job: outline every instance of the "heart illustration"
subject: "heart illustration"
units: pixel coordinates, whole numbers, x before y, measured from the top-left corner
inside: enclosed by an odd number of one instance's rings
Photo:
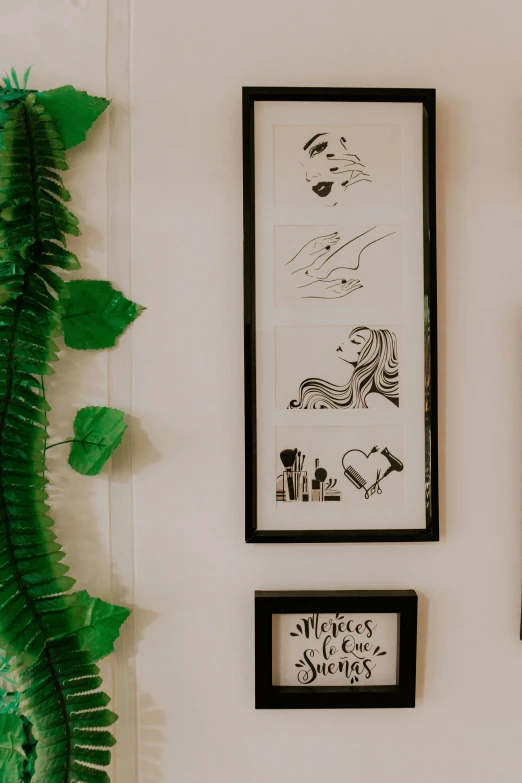
[[[357,489],[364,489],[366,499],[375,494],[382,494],[380,483],[387,476],[394,471],[399,472],[403,470],[404,466],[402,462],[386,448],[381,449],[375,445],[368,454],[356,448],[346,452],[342,459],[344,474]]]

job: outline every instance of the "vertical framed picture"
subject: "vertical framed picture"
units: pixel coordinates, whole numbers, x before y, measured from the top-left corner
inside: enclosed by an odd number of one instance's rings
[[[414,590],[394,591],[255,592],[255,701],[257,709],[358,708],[415,707],[417,630],[417,596]]]
[[[246,468],[246,538],[247,542],[438,541],[435,157],[435,90],[426,89],[254,88],[243,89]]]

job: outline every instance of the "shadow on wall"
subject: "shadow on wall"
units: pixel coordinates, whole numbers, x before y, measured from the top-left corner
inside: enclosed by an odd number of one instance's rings
[[[56,532],[67,553],[67,561],[72,567],[72,575],[93,594],[101,584],[100,580],[105,576],[109,583],[109,571],[105,569],[100,570],[100,565],[108,560],[107,542],[101,542],[100,533],[104,526],[94,499],[99,493],[99,479],[82,476],[71,469],[67,463],[70,446],[65,444],[47,450],[47,460],[50,482],[48,489],[52,515],[56,523]],[[47,397],[52,409],[50,413],[49,445],[72,437],[74,417],[79,408],[92,402],[104,387],[105,381],[100,370],[99,359],[90,352],[82,352],[80,359],[70,350],[61,350],[56,374],[48,381]]]
[[[132,614],[122,628],[120,637],[115,644],[115,654],[100,663],[107,692],[115,694],[112,708],[121,716],[113,729],[117,743],[112,753],[115,778],[137,766],[136,727],[136,703],[132,700],[136,690],[136,662],[137,648],[145,630],[156,618],[158,614],[133,605],[128,587],[114,570],[115,566],[110,559],[110,523],[107,499],[109,489],[107,465],[98,477],[82,476],[71,469],[67,463],[71,446],[64,444],[47,451],[50,482],[48,489],[52,516],[55,521],[57,534],[67,554],[65,562],[71,566],[71,573],[78,581],[75,589],[87,589],[91,595],[120,603],[132,609]],[[48,381],[47,396],[52,408],[50,416],[49,444],[72,437],[74,417],[79,408],[97,402],[106,387],[106,353],[65,349],[62,341],[57,339],[60,349],[60,361],[57,366],[57,374]],[[121,449],[117,450],[110,464],[110,480],[120,485],[130,481],[133,475],[158,460],[161,456],[141,428],[139,419],[126,415],[128,426]],[[143,738],[145,760],[158,755],[163,736],[160,730],[151,733],[153,722],[164,723],[163,717],[151,708],[152,698],[143,696],[147,704]],[[139,444],[130,474],[126,455],[134,443]],[[158,777],[150,776],[146,779],[157,781]],[[99,276],[92,270],[91,277]],[[141,724],[142,708],[139,712]]]
[[[164,712],[153,708],[153,696],[145,695],[139,696],[136,703],[130,704],[129,694],[136,693],[136,654],[145,629],[155,621],[158,616],[156,612],[146,610],[126,602],[132,610],[132,614],[122,628],[121,637],[116,641],[113,662],[118,672],[118,683],[129,692],[120,695],[120,718],[113,728],[118,743],[114,749],[113,754],[115,779],[128,779],[127,772],[135,772],[136,779],[146,783],[157,783],[161,778],[161,771],[159,761],[161,757],[161,747],[166,740],[161,728],[165,723]],[[125,588],[118,583],[118,595],[125,594]],[[131,747],[133,758],[129,759],[128,755]],[[143,767],[143,776],[137,766]],[[157,765],[149,760],[158,760]],[[112,583],[119,579],[115,576]]]
[[[417,656],[416,691],[416,707],[421,706],[424,695],[424,689],[427,653],[428,627],[429,602],[424,594],[417,590],[418,599],[418,603]]]
[[[437,305],[438,376],[438,412],[448,411],[449,405],[447,384],[448,350],[447,326],[448,320],[448,303],[447,226],[448,216],[452,211],[449,206],[451,195],[460,175],[460,162],[465,152],[468,141],[460,122],[462,112],[467,110],[463,102],[438,96],[437,101],[437,287],[438,294]],[[439,414],[438,426],[439,466],[439,529],[441,542],[446,538],[446,498],[447,494],[446,475],[451,475],[451,471],[442,469],[441,459],[449,459],[448,449],[447,416]]]
[[[165,742],[165,734],[163,728],[165,724],[165,716],[163,711],[155,708],[152,696],[143,694],[138,699],[139,745],[139,751],[140,765],[139,778],[142,783],[156,783],[163,780],[162,763],[162,748]]]
[[[128,428],[124,436],[124,444],[127,439],[127,445],[131,444],[132,448],[132,475],[136,475],[151,465],[159,461],[163,456],[151,441],[147,433],[142,429],[140,421],[136,416],[126,414],[125,418]],[[112,458],[111,463],[111,480],[118,483],[125,483],[128,479],[128,472],[125,468],[124,459],[119,460],[119,449],[117,449]]]

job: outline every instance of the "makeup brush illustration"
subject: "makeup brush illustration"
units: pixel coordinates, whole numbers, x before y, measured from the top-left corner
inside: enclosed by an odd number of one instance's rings
[[[296,458],[297,449],[285,449],[280,454],[280,458],[287,472],[287,481],[289,497],[289,500],[295,500],[295,490],[292,476],[290,475]]]
[[[296,450],[292,449],[286,449],[280,452],[280,458],[283,464],[286,469],[290,469],[292,466],[295,458]]]

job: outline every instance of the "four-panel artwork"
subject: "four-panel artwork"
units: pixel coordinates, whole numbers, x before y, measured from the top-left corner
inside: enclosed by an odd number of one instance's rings
[[[253,543],[372,541],[437,541],[438,537],[435,187],[435,94],[434,90],[277,88],[243,88],[245,286],[246,541]],[[294,603],[279,593],[255,606],[275,606],[272,613],[263,608],[264,623],[256,625],[256,703],[258,707],[314,706],[303,694],[313,690],[315,706],[415,706],[413,630],[416,626],[417,596],[384,592],[370,599],[369,594],[302,594]],[[412,642],[406,653],[399,652],[402,605],[416,615],[408,626]],[[318,698],[323,688],[340,696]],[[332,642],[332,627],[341,638]]]
[[[436,444],[436,303],[433,146],[434,96],[431,90],[288,90],[251,88],[244,92],[246,447],[247,540],[271,542],[365,540],[436,540],[438,536]]]

